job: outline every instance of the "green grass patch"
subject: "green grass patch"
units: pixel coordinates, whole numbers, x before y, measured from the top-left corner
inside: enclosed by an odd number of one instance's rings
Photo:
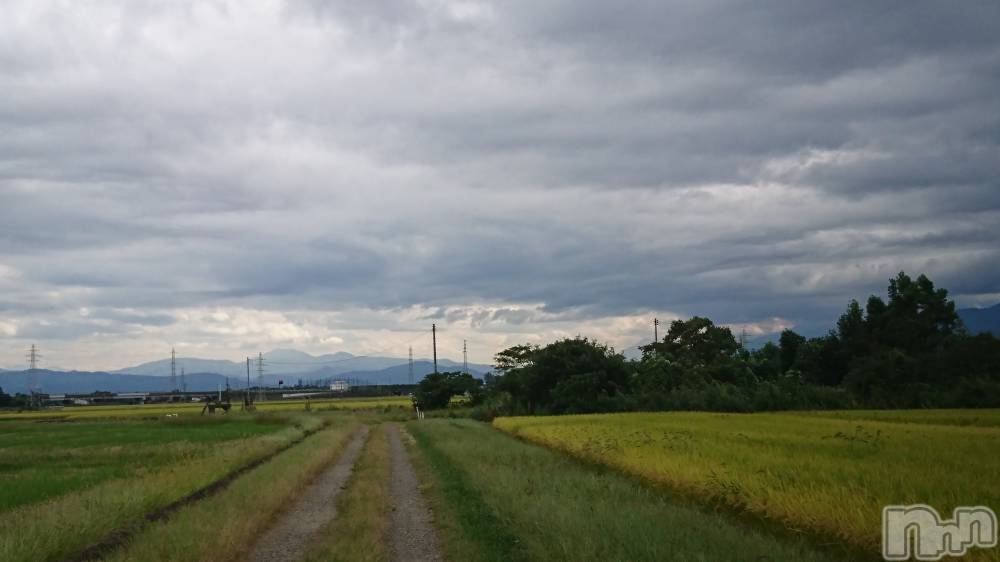
[[[515,562],[529,559],[517,536],[505,525],[468,479],[467,475],[440,449],[435,444],[435,435],[429,428],[435,428],[421,423],[408,425],[419,453],[414,456],[414,465],[425,485],[425,491],[435,514],[435,523],[441,532],[443,545],[451,560]]]

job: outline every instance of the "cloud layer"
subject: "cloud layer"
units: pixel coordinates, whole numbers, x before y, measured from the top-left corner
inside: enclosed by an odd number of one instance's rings
[[[925,272],[969,306],[1000,301],[1000,8],[997,4],[697,2],[459,2],[443,0],[196,2],[13,1],[0,5],[0,363],[20,366],[24,346],[39,342],[53,365],[105,369],[164,355],[172,344],[207,357],[229,357],[278,346],[405,355],[408,343],[437,321],[451,357],[467,338],[472,360],[487,361],[499,346],[582,334],[627,347],[648,338],[649,319],[703,314],[761,335],[793,325],[810,334],[826,329],[849,298],[880,292],[896,271]]]

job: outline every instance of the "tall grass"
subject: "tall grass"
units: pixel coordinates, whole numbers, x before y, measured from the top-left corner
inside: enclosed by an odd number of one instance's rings
[[[595,560],[661,561],[757,561],[762,560],[831,561],[836,559],[797,540],[776,538],[763,532],[736,525],[726,517],[672,504],[664,496],[615,471],[594,469],[546,448],[512,439],[484,424],[467,420],[425,420],[408,424],[426,465],[440,484],[430,489],[432,497],[443,503],[461,504],[466,496],[447,493],[448,486],[467,489],[474,501],[467,505],[477,516],[459,519],[459,531],[466,536],[490,536],[491,532],[514,538],[515,544],[503,546],[517,557],[538,560],[576,561]],[[496,541],[475,541],[486,554],[472,559],[502,559],[503,551],[488,551]]]
[[[1000,427],[988,427],[880,422],[863,419],[838,419],[816,415],[769,414],[651,413],[496,419],[494,425],[508,433],[631,473],[705,500],[719,502],[819,536],[834,537],[865,550],[877,553],[881,537],[881,511],[884,505],[926,503],[949,515],[955,506],[984,505],[1000,508]],[[998,559],[997,549],[975,553],[970,559]],[[906,418],[920,418],[911,411]]]

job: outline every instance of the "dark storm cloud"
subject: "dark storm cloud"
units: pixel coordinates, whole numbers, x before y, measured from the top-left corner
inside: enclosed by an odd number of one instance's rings
[[[275,1],[257,3],[101,3],[84,11],[56,2],[9,2],[0,11],[0,338],[80,341],[102,335],[161,340],[250,337],[247,326],[211,310],[227,306],[259,312],[242,318],[280,341],[317,341],[316,327],[375,329],[387,311],[451,324],[464,322],[485,334],[551,335],[650,313],[705,314],[724,322],[755,323],[778,318],[820,332],[851,298],[884,291],[886,280],[900,270],[928,273],[965,302],[983,302],[1000,293],[996,268],[1000,223],[1000,5],[994,3],[870,2],[480,2],[387,0],[360,2]],[[357,312],[323,321],[280,321],[265,312]]]

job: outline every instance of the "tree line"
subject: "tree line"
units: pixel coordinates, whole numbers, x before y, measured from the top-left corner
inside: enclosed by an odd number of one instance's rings
[[[834,327],[825,336],[808,338],[786,329],[777,340],[752,351],[740,343],[729,328],[702,317],[673,321],[663,339],[642,347],[640,359],[629,360],[608,346],[583,337],[560,340],[542,347],[524,344],[508,348],[495,356],[495,371],[479,381],[461,373],[445,373],[429,376],[417,386],[416,401],[428,409],[445,407],[452,395],[463,394],[487,417],[497,415],[582,413],[646,410],[697,410],[741,412],[796,409],[868,408],[1000,407],[1000,341],[991,333],[973,335],[966,331],[946,290],[937,287],[924,275],[913,279],[901,272],[889,282],[887,299],[872,295],[863,306],[853,299]]]

